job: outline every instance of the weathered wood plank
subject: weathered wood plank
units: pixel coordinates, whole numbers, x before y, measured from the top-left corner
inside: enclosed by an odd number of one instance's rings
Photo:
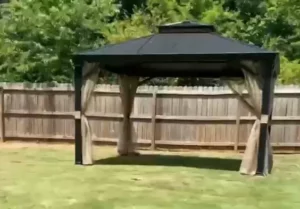
[[[241,115],[240,117],[241,111],[241,105],[242,105],[240,101],[238,99],[237,101],[236,117],[236,126],[235,141],[234,150],[237,151],[238,151],[239,141],[240,123]]]
[[[1,105],[0,109],[0,113],[1,117],[0,120],[1,124],[0,125],[1,129],[0,142],[4,142],[5,140],[5,120],[4,111],[5,111],[4,107],[5,103],[4,98],[4,91],[2,87],[0,87],[0,105]]]
[[[155,144],[156,128],[156,110],[157,98],[156,89],[154,89],[152,99],[152,115],[151,122],[152,126],[151,147],[152,150],[155,150]]]

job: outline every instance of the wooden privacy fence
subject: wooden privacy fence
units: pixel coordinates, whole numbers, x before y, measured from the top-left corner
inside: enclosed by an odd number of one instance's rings
[[[230,147],[235,150],[244,146],[255,118],[241,105],[229,89],[221,87],[164,87],[142,86],[137,91],[132,118],[134,119],[135,133],[139,143],[147,144],[153,148],[160,145],[168,146],[169,145],[205,147]],[[60,84],[55,87],[50,87],[44,84],[30,84],[2,83],[0,92],[1,140],[21,139],[26,140],[38,139],[63,140],[74,140],[74,94],[72,84]],[[276,95],[274,103],[272,133],[272,142],[274,146],[283,147],[300,147],[300,87],[292,86],[279,86],[276,90]],[[118,86],[106,85],[98,85],[92,97],[91,103],[88,109],[88,117],[90,121],[95,141],[108,142],[116,142],[119,135],[119,128],[122,117]]]

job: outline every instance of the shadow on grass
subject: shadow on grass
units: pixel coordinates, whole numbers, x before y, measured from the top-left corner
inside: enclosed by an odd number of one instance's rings
[[[187,167],[203,169],[225,170],[230,171],[238,171],[242,160],[234,159],[225,159],[221,158],[203,157],[185,156],[173,155],[169,155],[147,154],[143,154],[143,155],[132,157],[117,156],[98,160],[93,163],[103,165],[132,165],[155,166],[168,166],[172,167],[174,166],[183,167]]]

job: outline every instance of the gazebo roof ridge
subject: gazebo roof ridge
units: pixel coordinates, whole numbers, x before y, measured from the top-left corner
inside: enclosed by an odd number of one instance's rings
[[[157,26],[158,30],[158,33],[201,33],[209,33],[216,32],[216,29],[214,25],[201,23],[196,22],[196,21],[187,20],[185,21],[179,22],[166,24]]]

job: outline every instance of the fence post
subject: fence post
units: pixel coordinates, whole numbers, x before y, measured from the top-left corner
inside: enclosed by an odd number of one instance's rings
[[[238,151],[239,141],[240,123],[241,107],[241,103],[239,99],[237,99],[237,107],[236,122],[236,130],[235,139],[234,150],[237,151]]]
[[[152,116],[151,120],[152,126],[152,130],[151,145],[151,149],[154,150],[155,150],[156,146],[155,144],[155,140],[156,130],[155,132],[156,126],[156,111],[157,95],[157,88],[155,87],[153,91],[152,98]]]
[[[0,109],[1,121],[0,119],[1,123],[1,129],[0,138],[0,142],[4,142],[5,140],[5,125],[4,110],[4,88],[2,87],[0,87],[0,103],[1,107]]]

